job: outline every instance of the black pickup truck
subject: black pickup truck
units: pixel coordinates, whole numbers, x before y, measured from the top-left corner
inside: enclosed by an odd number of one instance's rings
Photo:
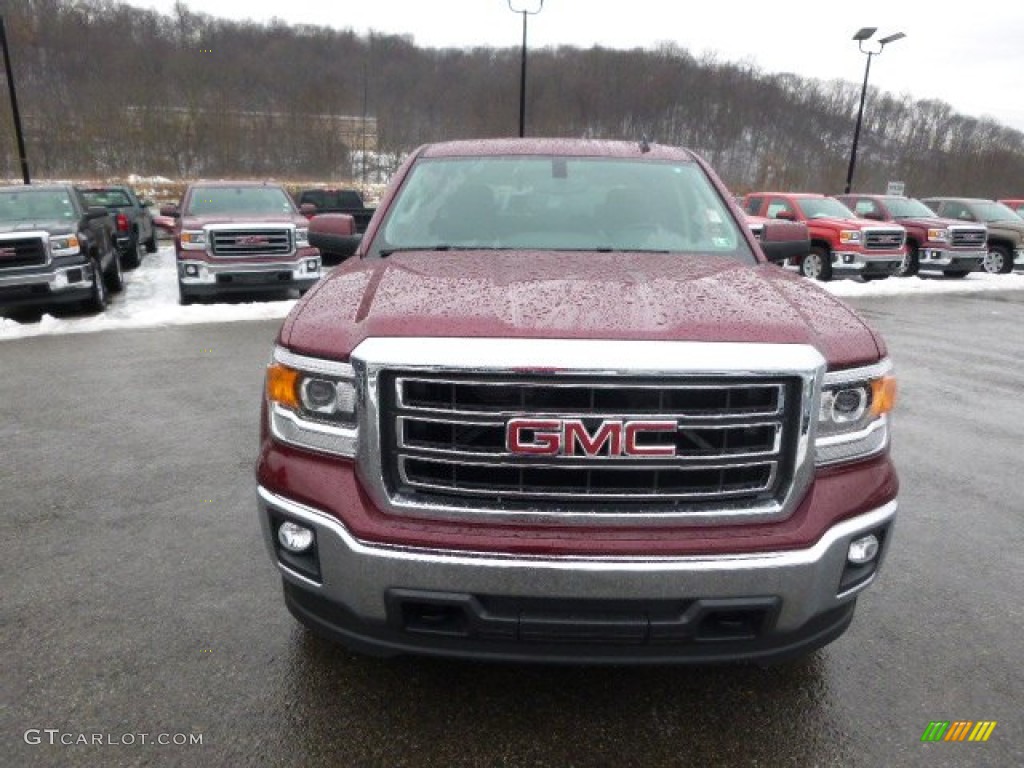
[[[303,213],[309,218],[316,214],[337,213],[349,215],[353,218],[355,229],[354,234],[328,243],[323,242],[317,243],[325,262],[344,259],[354,253],[376,209],[372,207],[367,207],[361,193],[357,189],[345,188],[312,188],[301,190],[297,197],[296,201]]]
[[[122,255],[122,261],[125,268],[133,269],[141,263],[144,249],[145,253],[155,253],[157,249],[156,232],[149,208],[152,204],[151,200],[140,199],[129,186],[104,186],[100,187],[83,188],[82,192],[88,205],[105,207],[110,210],[115,222],[115,242]]]
[[[101,311],[108,307],[109,293],[120,291],[124,286],[120,253],[114,245],[114,221],[106,207],[89,206],[80,190],[69,185],[0,186],[0,312],[30,306],[40,306],[81,302],[92,310]]]

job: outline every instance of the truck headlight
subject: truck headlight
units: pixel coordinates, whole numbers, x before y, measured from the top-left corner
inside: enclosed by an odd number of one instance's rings
[[[80,242],[78,237],[74,234],[50,237],[49,245],[52,256],[59,256],[74,255],[80,253]]]
[[[840,230],[840,243],[860,243],[862,234],[859,230]]]
[[[183,231],[180,236],[181,248],[187,250],[205,250],[207,242],[205,231],[200,230],[196,231]]]
[[[266,375],[266,392],[271,432],[279,440],[300,447],[321,452],[350,457],[354,456],[358,437],[357,422],[357,391],[353,366],[346,363],[307,357],[294,354],[278,346]]]
[[[927,230],[927,239],[930,241],[943,242],[947,242],[949,238],[949,234],[947,229],[936,228]]]
[[[887,360],[869,367],[826,373],[818,415],[818,431],[816,443],[818,466],[866,458],[881,452],[889,444],[888,415],[894,407],[896,398],[896,379],[891,374],[892,364]]]
[[[310,246],[308,237],[309,233],[308,227],[297,227],[295,230],[295,239],[296,247],[302,248]]]

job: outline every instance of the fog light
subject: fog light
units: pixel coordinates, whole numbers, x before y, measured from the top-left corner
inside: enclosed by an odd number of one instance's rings
[[[197,277],[199,272],[198,271],[198,266],[193,264],[185,265],[185,272],[186,276],[193,277]]]
[[[318,270],[319,266],[317,259],[311,259],[306,262],[307,272],[314,272]]]
[[[291,522],[286,521],[281,524],[278,529],[278,539],[282,547],[288,551],[297,554],[303,553],[312,547],[314,540],[314,532],[309,529]]]
[[[879,548],[879,539],[873,534],[868,534],[852,541],[848,550],[848,560],[851,564],[858,565],[863,565],[872,561],[877,555]]]
[[[854,261],[854,256],[850,254],[844,254],[843,257],[843,262],[846,264],[852,264]]]

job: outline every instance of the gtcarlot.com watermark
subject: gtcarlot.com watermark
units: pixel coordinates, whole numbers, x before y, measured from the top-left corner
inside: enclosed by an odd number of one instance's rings
[[[25,730],[23,736],[24,742],[29,745],[80,746],[124,746],[147,745],[180,747],[185,746],[203,746],[203,733],[99,732],[77,732],[51,728]]]

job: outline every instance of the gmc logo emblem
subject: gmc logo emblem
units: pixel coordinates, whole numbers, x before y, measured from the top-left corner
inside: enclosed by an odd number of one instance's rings
[[[0,248],[0,257],[4,258],[8,258],[17,256],[17,250],[14,248],[8,248]]]
[[[676,432],[678,427],[675,420],[602,420],[593,431],[588,430],[582,419],[541,419],[518,418],[508,421],[506,428],[506,447],[510,454],[552,456],[556,455],[593,457],[597,456],[659,458],[676,456],[676,445],[654,444],[642,437],[655,433]]]
[[[260,245],[269,244],[269,238],[265,236],[255,235],[247,236],[236,238],[236,244],[241,245]]]

